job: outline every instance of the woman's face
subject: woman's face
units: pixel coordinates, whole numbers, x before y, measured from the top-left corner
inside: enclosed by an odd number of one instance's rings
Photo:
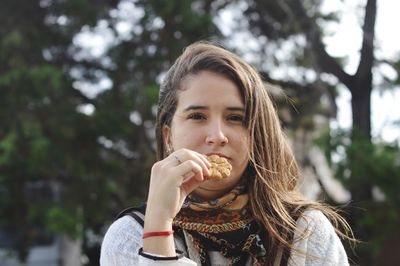
[[[207,200],[220,196],[233,188],[239,181],[249,161],[248,151],[249,141],[249,134],[244,124],[244,104],[238,88],[234,82],[219,74],[207,71],[202,71],[197,74],[188,76],[183,83],[183,89],[178,91],[178,101],[177,108],[172,120],[171,127],[164,126],[163,131],[166,143],[176,150],[183,148],[189,149],[206,155],[217,154],[221,156],[226,157],[232,166],[231,174],[228,178],[220,180],[209,180],[205,181],[195,190],[195,194]]]

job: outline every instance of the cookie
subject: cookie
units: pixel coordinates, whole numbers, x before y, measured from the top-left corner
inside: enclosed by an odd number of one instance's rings
[[[230,164],[226,158],[218,156],[219,155],[211,155],[207,157],[207,158],[211,164],[210,172],[210,176],[206,179],[218,180],[226,178],[230,175],[232,168],[231,164]]]

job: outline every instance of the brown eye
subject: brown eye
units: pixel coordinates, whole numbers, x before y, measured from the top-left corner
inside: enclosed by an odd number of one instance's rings
[[[188,116],[189,119],[198,120],[205,120],[206,118],[206,116],[200,113],[193,113]]]
[[[236,123],[244,123],[244,117],[242,115],[236,114],[232,114],[234,115],[229,115],[228,118],[228,120]]]

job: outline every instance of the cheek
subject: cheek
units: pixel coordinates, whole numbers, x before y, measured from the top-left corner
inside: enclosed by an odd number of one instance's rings
[[[242,163],[247,165],[248,159],[249,161],[250,144],[248,135],[245,134],[241,135],[238,134],[239,137],[237,138],[235,143],[236,149],[239,154],[241,154],[241,159]]]
[[[175,148],[187,148],[194,147],[200,143],[202,143],[204,139],[201,130],[192,130],[185,128],[182,127],[172,132],[172,141],[174,144]]]
[[[235,135],[234,140],[235,146],[242,151],[246,151],[246,153],[249,149],[250,141],[249,142],[249,137],[247,133],[243,132]]]

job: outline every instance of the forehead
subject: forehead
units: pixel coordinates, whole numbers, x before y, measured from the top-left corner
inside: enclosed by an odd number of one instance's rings
[[[179,90],[178,97],[178,109],[188,104],[195,104],[216,105],[221,104],[241,107],[245,106],[238,86],[231,80],[220,74],[208,71],[202,71],[196,74],[187,76],[182,84],[181,90]]]

